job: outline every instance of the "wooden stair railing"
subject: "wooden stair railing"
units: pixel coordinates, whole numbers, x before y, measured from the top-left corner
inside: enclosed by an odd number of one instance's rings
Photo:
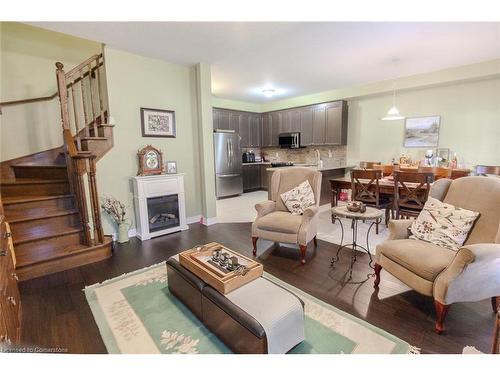
[[[103,65],[102,55],[94,55],[65,74],[63,63],[56,63],[56,74],[63,132],[64,148],[66,156],[68,175],[71,189],[76,197],[77,205],[81,215],[84,245],[90,246],[97,243],[103,243],[104,239],[96,180],[96,156],[93,152],[82,150],[82,134],[90,138],[93,132],[94,137],[98,137],[98,126],[106,122],[107,113],[103,99],[104,95],[101,74],[99,67]],[[86,173],[88,181],[88,189],[86,188],[84,179]],[[89,221],[92,216],[93,230],[92,232]]]

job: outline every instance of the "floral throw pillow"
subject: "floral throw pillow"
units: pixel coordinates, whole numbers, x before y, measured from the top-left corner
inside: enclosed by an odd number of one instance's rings
[[[457,251],[462,246],[480,213],[453,206],[455,205],[444,203],[436,199],[429,197],[425,204],[423,209],[415,221],[411,225],[410,230],[412,234],[409,238],[422,240]]]
[[[302,215],[305,209],[315,204],[314,194],[308,180],[306,180],[291,190],[281,194],[281,198],[283,202],[289,211],[293,214],[297,214]]]

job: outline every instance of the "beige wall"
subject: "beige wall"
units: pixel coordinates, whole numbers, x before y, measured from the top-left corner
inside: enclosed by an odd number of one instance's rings
[[[52,95],[57,89],[55,74],[55,62],[60,61],[65,65],[65,69],[69,69],[94,54],[101,52],[101,43],[86,40],[18,23],[2,22],[1,26],[1,71],[0,102]],[[6,160],[61,146],[62,140],[58,102],[56,98],[53,101],[2,107],[2,126],[1,161]],[[21,142],[12,142],[13,139],[24,140]]]
[[[457,153],[459,161],[463,161],[468,167],[478,164],[500,165],[500,78],[473,82],[469,82],[401,92],[397,96],[397,106],[401,113],[407,117],[435,115],[441,115],[441,124],[439,138],[439,147],[448,148]],[[403,152],[417,159],[422,159],[426,149],[403,148],[404,121],[380,121],[392,103],[391,94],[371,97],[349,100],[348,161],[355,162],[363,160],[389,162],[393,157],[397,159]]]
[[[115,145],[105,157],[98,162],[98,187],[100,195],[112,195],[130,207],[130,218],[134,219],[131,178],[137,174],[137,151],[144,146],[150,144],[163,151],[164,159],[177,161],[179,173],[186,173],[185,179],[186,213],[188,217],[201,214],[201,187],[199,171],[199,151],[196,97],[196,76],[194,67],[190,68],[105,47],[105,55],[110,112],[117,122],[114,129]],[[141,134],[140,107],[175,110],[177,138],[143,138]],[[110,233],[116,230],[104,214],[105,232]]]

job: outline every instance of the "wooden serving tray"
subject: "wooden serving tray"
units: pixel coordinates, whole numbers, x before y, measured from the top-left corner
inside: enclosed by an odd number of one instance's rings
[[[203,246],[203,250],[198,252],[195,248],[184,251],[179,254],[179,261],[180,265],[186,268],[222,294],[226,294],[262,276],[263,272],[263,266],[252,259],[235,252],[219,243],[213,242]],[[247,266],[248,272],[244,275],[237,275],[234,271],[226,272],[207,262],[212,256],[212,252],[219,248],[232,256],[236,256],[240,264]]]

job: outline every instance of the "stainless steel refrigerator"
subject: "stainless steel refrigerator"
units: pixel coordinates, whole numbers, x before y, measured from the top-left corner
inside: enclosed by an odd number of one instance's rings
[[[224,132],[216,131],[214,135],[215,175],[216,173],[216,197],[218,198],[241,194],[243,192],[242,171],[242,157],[240,145],[240,138],[239,134],[232,132]]]

